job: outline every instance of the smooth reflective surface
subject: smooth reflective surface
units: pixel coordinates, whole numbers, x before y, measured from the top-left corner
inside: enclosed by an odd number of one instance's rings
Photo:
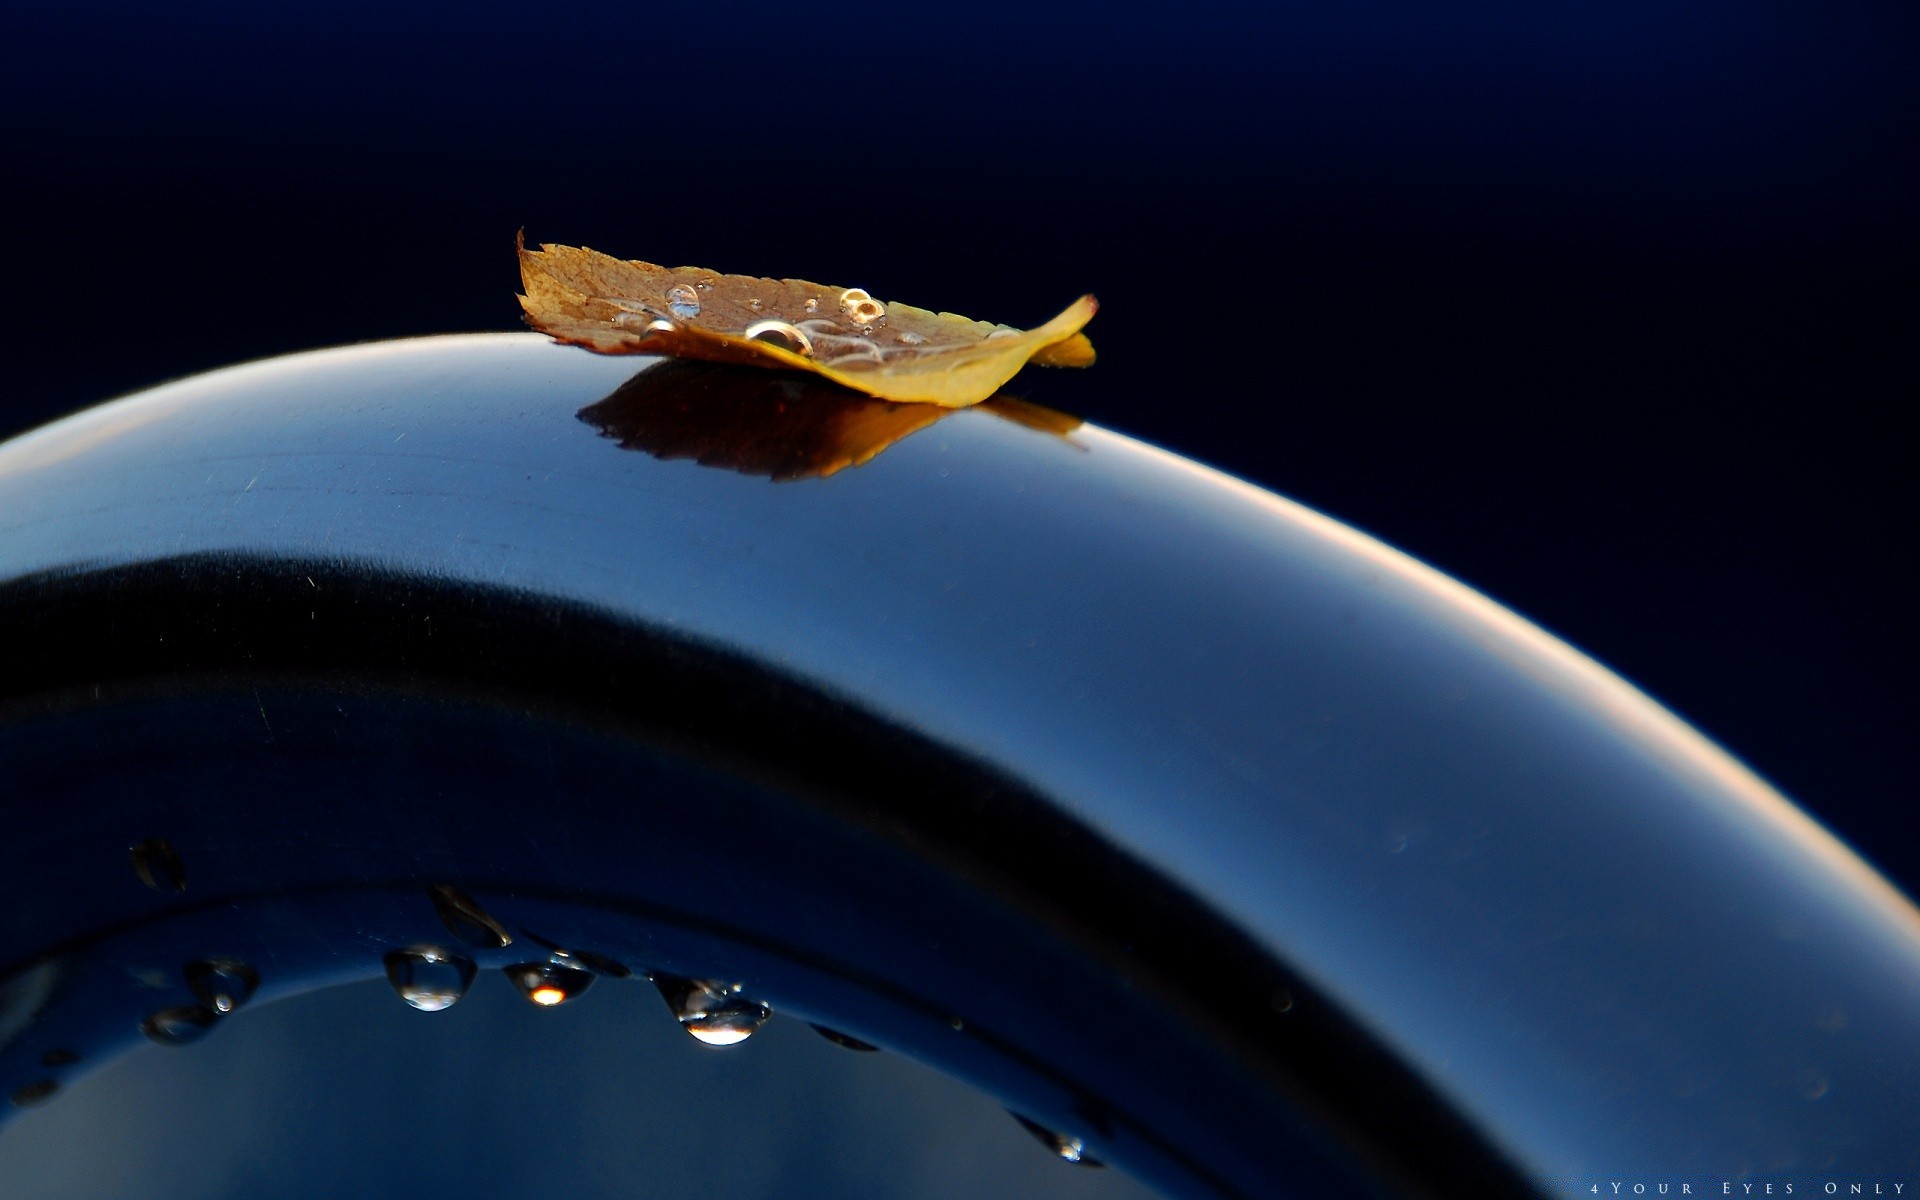
[[[1316,1022],[1331,1004],[1440,1093],[1544,1189],[1575,1191],[1598,1172],[1766,1173],[1920,1171],[1914,1045],[1920,1041],[1920,919],[1907,902],[1765,785],[1620,680],[1470,591],[1323,517],[1149,447],[1088,427],[1063,441],[968,410],[898,442],[863,468],[794,485],[623,451],[575,415],[610,396],[637,366],[501,335],[366,347],[240,367],[101,408],[0,448],[0,575],[35,589],[109,568],[193,557],[272,584],[271,604],[316,626],[345,618],[325,603],[367,573],[552,599],[555,629],[594,615],[689,646],[743,657],[1015,780],[1076,830],[1182,889],[1295,975],[1256,996],[1186,983],[1230,1024]],[[973,993],[962,1023],[1087,1081],[1127,1070],[1093,1041],[1036,1017],[1029,988]],[[29,893],[5,915],[18,963],[68,917]],[[1229,1138],[1208,1156],[1231,1179],[1273,1178],[1260,1138]],[[1396,1093],[1344,1094],[1331,1058],[1312,1086],[1355,1120]],[[1209,1136],[1140,1096],[1141,1126],[1194,1146]],[[440,601],[415,609],[420,655],[461,610]],[[937,963],[906,955],[874,959],[876,971],[938,971]],[[893,801],[896,816],[949,811],[909,790]],[[115,876],[131,887],[123,848],[153,832],[144,819],[118,842]],[[284,737],[269,704],[250,716],[262,736]],[[201,888],[200,854],[169,832],[184,857]],[[1069,1105],[1033,1117],[1065,1128]],[[950,811],[991,815],[984,799]]]
[[[990,1099],[898,1055],[844,1055],[796,1022],[775,1021],[748,1046],[717,1055],[683,1037],[642,984],[601,992],[551,1012],[531,1012],[502,978],[490,976],[457,1008],[428,1021],[406,1011],[375,981],[331,987],[250,1009],[214,1038],[189,1049],[137,1051],[23,1110],[0,1134],[0,1172],[8,1194],[44,1200],[122,1200],[130,1196],[228,1200],[360,1196],[522,1196],[548,1192],[559,1164],[573,1196],[614,1198],[688,1194],[913,1200],[1146,1200],[1151,1194],[1118,1172],[1074,1172],[1032,1142]],[[354,1150],[314,1154],[316,1128]]]

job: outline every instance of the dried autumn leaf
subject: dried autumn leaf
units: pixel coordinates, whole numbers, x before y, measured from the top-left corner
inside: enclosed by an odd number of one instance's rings
[[[561,341],[606,354],[646,354],[813,372],[861,392],[892,401],[963,407],[985,400],[1030,361],[1044,365],[1085,367],[1094,361],[1093,348],[1081,330],[1098,309],[1093,296],[1084,296],[1046,324],[1026,331],[876,300],[860,289],[833,288],[801,280],[725,275],[694,268],[667,268],[558,244],[531,250],[518,246],[524,293],[520,298],[529,325]]]

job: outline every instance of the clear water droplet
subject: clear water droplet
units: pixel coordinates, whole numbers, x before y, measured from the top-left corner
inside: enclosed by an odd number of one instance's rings
[[[729,1046],[745,1041],[769,1019],[772,1010],[766,1004],[743,995],[741,984],[656,974],[650,977],[680,1024],[690,1035],[708,1046]]]
[[[507,977],[529,1002],[542,1007],[554,1007],[577,998],[591,986],[596,976],[590,971],[551,961],[511,965],[504,969]]]
[[[695,289],[685,284],[676,284],[665,291],[670,312],[676,317],[683,319],[691,319],[701,312],[701,302]]]
[[[81,1061],[80,1055],[70,1050],[62,1048],[57,1048],[45,1052],[41,1057],[41,1064],[48,1067],[56,1067],[76,1064]]]
[[[877,1052],[879,1047],[819,1024],[810,1024],[810,1027],[827,1040],[847,1049],[859,1052]]]
[[[149,1015],[141,1024],[140,1029],[148,1038],[162,1045],[177,1046],[190,1044],[200,1039],[220,1021],[220,1014],[205,1005],[197,1004],[163,1008]]]
[[[1038,1123],[1016,1113],[1010,1113],[1016,1121],[1054,1154],[1065,1161],[1088,1168],[1103,1168],[1105,1163],[1088,1155],[1082,1139],[1053,1131]]]
[[[383,960],[387,978],[400,998],[418,1011],[435,1012],[447,1009],[464,997],[476,975],[477,967],[472,959],[441,947],[427,944],[418,944],[386,953]]]
[[[711,291],[715,286],[715,281],[710,278],[699,280],[697,285],[700,290],[705,291]]]
[[[259,986],[259,975],[249,964],[235,958],[216,957],[187,964],[182,970],[188,988],[201,1003],[223,1016],[235,1011],[250,999]]]
[[[906,345],[921,345],[926,341],[925,337],[915,332],[902,330],[896,333],[896,337],[899,342]]]
[[[183,860],[170,842],[163,838],[149,838],[130,848],[131,862],[136,875],[145,886],[156,891],[184,892],[186,886]]]
[[[769,319],[757,322],[747,327],[743,334],[746,338],[764,341],[795,353],[811,356],[815,350],[810,337],[802,330],[787,322]]]
[[[513,939],[503,926],[482,908],[472,897],[453,885],[441,884],[429,888],[429,895],[439,916],[449,933],[461,942],[484,949],[496,949],[511,944]]]
[[[12,1093],[11,1100],[14,1105],[24,1107],[45,1101],[57,1092],[59,1088],[58,1082],[50,1079],[44,1079],[24,1084]]]
[[[804,305],[805,311],[809,313],[816,313],[819,309],[819,300],[816,298],[809,298]]]
[[[757,312],[762,310],[764,306],[762,301],[758,298],[750,298],[748,302],[750,309]]]
[[[850,288],[841,293],[840,304],[843,312],[859,325],[864,327],[883,319],[886,315],[885,305],[870,296],[864,289]]]

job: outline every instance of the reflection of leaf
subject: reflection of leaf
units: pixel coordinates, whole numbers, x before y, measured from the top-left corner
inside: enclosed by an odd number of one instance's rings
[[[934,405],[894,403],[853,392],[816,376],[784,371],[745,370],[727,365],[682,360],[663,362],[639,372],[603,400],[580,411],[579,417],[628,449],[640,450],[662,459],[690,458],[700,463],[780,480],[829,476],[846,467],[863,464],[895,442],[950,415],[954,409]],[[1063,437],[1079,426],[1079,419],[1008,397],[995,396],[980,407],[1029,428]]]
[[[1080,331],[1098,308],[1092,296],[1084,296],[1048,323],[1027,331],[875,300],[859,289],[836,289],[799,280],[774,280],[621,260],[587,249],[549,244],[532,252],[521,243],[522,303],[528,323],[558,340],[608,354],[646,354],[815,372],[856,390],[888,400],[962,407],[985,400],[1030,361],[1044,365],[1085,367],[1095,361],[1092,345]]]

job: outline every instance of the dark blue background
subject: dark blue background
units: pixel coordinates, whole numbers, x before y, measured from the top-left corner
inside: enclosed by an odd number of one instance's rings
[[[1688,0],[1431,5],[1377,1],[1312,5],[925,4],[489,6],[285,5],[47,6],[10,13],[0,34],[0,149],[15,210],[0,385],[0,434],[144,384],[250,357],[358,339],[514,325],[512,231],[658,261],[861,285],[878,295],[1025,325],[1088,289],[1102,297],[1094,372],[1030,374],[1014,390],[1227,468],[1355,523],[1471,582],[1605,660],[1741,754],[1914,890],[1920,881],[1912,808],[1912,439],[1896,423],[1913,410],[1920,20],[1908,5]]]

